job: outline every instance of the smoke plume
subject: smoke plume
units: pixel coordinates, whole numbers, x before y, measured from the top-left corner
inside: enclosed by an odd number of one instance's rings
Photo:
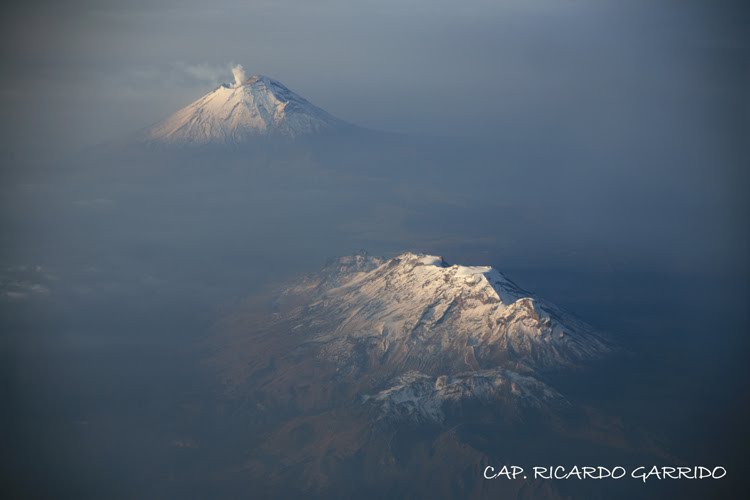
[[[232,67],[232,71],[234,78],[234,87],[238,87],[242,85],[247,79],[244,68],[239,64]]]

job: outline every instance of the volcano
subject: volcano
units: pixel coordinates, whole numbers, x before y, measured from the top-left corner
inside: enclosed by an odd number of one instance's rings
[[[241,68],[235,68],[235,83],[223,84],[199,99],[146,130],[141,138],[145,142],[155,144],[180,145],[221,145],[242,144],[256,139],[271,138],[292,139],[347,131],[355,127],[314,105],[275,79],[259,74],[246,78]]]

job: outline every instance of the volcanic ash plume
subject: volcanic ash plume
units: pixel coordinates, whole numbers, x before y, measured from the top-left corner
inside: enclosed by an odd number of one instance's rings
[[[234,87],[238,87],[242,85],[247,79],[244,69],[240,63],[232,67],[232,71],[234,78]]]

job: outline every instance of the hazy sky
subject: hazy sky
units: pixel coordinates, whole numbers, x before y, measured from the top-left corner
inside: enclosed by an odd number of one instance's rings
[[[64,498],[117,489],[129,496],[164,497],[177,485],[192,495],[221,478],[249,455],[235,445],[257,441],[249,434],[237,440],[234,422],[266,424],[260,412],[224,419],[224,408],[254,408],[253,398],[224,406],[197,376],[206,371],[181,358],[215,351],[205,340],[211,326],[243,297],[276,282],[318,269],[326,259],[362,248],[389,256],[408,249],[443,256],[451,263],[496,266],[514,280],[622,339],[630,365],[622,371],[631,405],[605,404],[630,418],[650,423],[658,393],[712,423],[694,427],[688,414],[668,424],[682,453],[705,442],[710,453],[694,463],[724,462],[726,443],[736,442],[739,458],[747,386],[750,214],[750,0],[28,0],[3,9],[0,26],[0,401],[7,402],[8,460],[0,460],[8,474]],[[117,155],[117,147],[72,157],[78,161],[46,163],[89,146],[125,138],[232,79],[230,67],[238,63],[251,73],[267,74],[338,117],[370,128],[427,135],[476,137],[478,141],[392,141],[336,142],[321,154],[223,155],[213,149],[210,156]],[[195,427],[197,448],[167,446]],[[597,375],[593,396],[577,390],[589,403],[611,386]],[[634,386],[648,380],[647,398]]]
[[[315,103],[350,122],[381,129],[432,134],[533,135],[562,142],[595,141],[607,147],[624,136],[632,140],[673,127],[685,132],[682,140],[713,133],[724,124],[734,129],[748,114],[748,17],[740,2],[705,1],[491,0],[448,1],[444,0],[328,0],[220,1],[210,2],[77,0],[68,2],[30,1],[6,11],[2,19],[0,103],[3,109],[1,149],[12,152],[30,149],[42,156],[116,138],[150,124],[209,91],[217,83],[230,80],[229,63],[242,63],[248,71],[272,75]]]

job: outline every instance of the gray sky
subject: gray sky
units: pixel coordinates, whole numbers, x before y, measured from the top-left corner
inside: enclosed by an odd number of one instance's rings
[[[748,17],[738,3],[710,1],[474,0],[463,2],[440,0],[329,0],[313,2],[297,0],[191,2],[127,2],[78,0],[67,2],[34,1],[15,7],[3,16],[0,99],[3,110],[1,149],[12,152],[30,150],[41,157],[116,138],[154,122],[207,92],[217,83],[230,80],[229,64],[242,63],[248,71],[271,75],[330,112],[357,124],[387,130],[446,135],[539,135],[541,140],[594,142],[606,147],[626,136],[630,141],[677,126],[687,136],[713,134],[720,125],[747,119],[748,55]]]

